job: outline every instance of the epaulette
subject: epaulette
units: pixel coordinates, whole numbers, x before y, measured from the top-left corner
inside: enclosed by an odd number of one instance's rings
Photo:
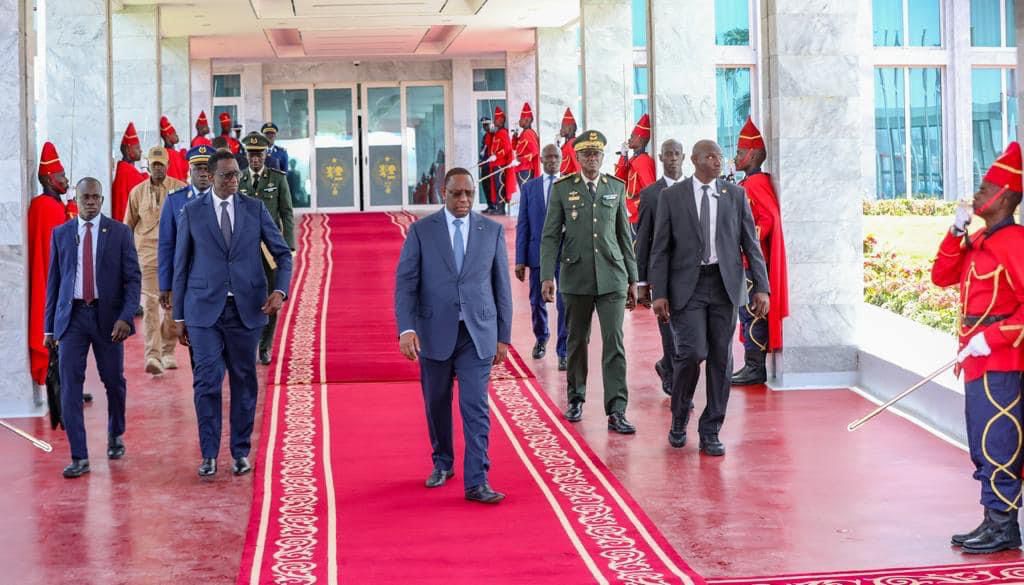
[[[184,192],[188,191],[191,187],[191,185],[187,184],[185,186],[173,191],[168,194],[168,196],[175,195]]]
[[[616,181],[624,185],[625,185],[625,181],[616,176],[604,174],[603,177],[607,180],[605,181],[606,183],[608,178],[609,179]]]
[[[566,175],[562,177],[555,181],[556,184],[559,183],[563,182],[570,179],[576,178],[576,179],[575,183],[579,181],[579,177],[578,173],[574,173],[572,174]]]
[[[283,176],[287,176],[285,172],[279,169],[271,167],[267,167],[267,169],[271,172],[279,174]]]

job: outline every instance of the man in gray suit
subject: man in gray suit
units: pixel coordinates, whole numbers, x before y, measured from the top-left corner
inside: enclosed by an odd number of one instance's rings
[[[670,445],[679,449],[685,445],[690,403],[699,378],[701,362],[706,361],[707,405],[699,419],[700,452],[714,456],[724,455],[725,449],[718,436],[725,417],[732,369],[731,341],[736,328],[737,307],[747,303],[746,280],[741,253],[747,255],[753,280],[751,306],[760,317],[768,313],[769,305],[769,286],[765,263],[756,234],[750,207],[743,189],[720,179],[722,156],[720,147],[713,141],[701,140],[693,148],[691,159],[695,168],[694,176],[667,189],[659,197],[649,271],[655,313],[662,322],[670,322],[676,347],[672,393],[672,422],[669,438]]]
[[[420,359],[421,377],[434,468],[426,483],[428,488],[439,487],[453,476],[454,451],[452,436],[452,390],[454,377],[459,381],[459,402],[465,438],[464,485],[466,499],[495,505],[505,497],[487,484],[489,420],[488,390],[491,367],[505,360],[511,335],[512,303],[506,246],[503,226],[471,211],[475,194],[475,181],[465,168],[452,168],[444,178],[445,208],[412,224],[402,250],[396,274],[395,310],[401,352],[410,360]]]

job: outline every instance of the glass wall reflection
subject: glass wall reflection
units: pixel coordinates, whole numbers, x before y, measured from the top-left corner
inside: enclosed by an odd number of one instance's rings
[[[314,141],[316,168],[316,180],[317,208],[353,207],[356,203],[355,196],[358,177],[353,163],[355,146],[353,123],[353,90],[349,88],[327,88],[314,90],[314,97],[316,116]]]
[[[906,198],[905,141],[906,124],[905,103],[904,70],[900,68],[877,68],[875,72],[875,126],[876,148],[876,195],[878,199]]]
[[[289,167],[286,171],[294,208],[308,208],[311,204],[310,197],[311,187],[309,162],[312,155],[309,138],[309,89],[280,89],[271,91],[271,119],[279,128],[276,144],[286,149],[289,155]]]
[[[716,87],[718,120],[717,127],[717,140],[724,155],[728,158],[735,154],[739,133],[745,122],[747,117],[751,115],[751,69],[747,67],[731,67],[716,69]]]
[[[441,203],[441,183],[446,172],[445,156],[446,140],[445,107],[444,87],[440,86],[414,86],[406,88],[406,137],[407,149],[406,154],[409,172],[406,182],[408,194],[409,204],[434,204]]]
[[[367,137],[366,153],[369,161],[369,206],[395,206],[403,204],[402,136],[401,119],[401,91],[399,87],[366,87]]]

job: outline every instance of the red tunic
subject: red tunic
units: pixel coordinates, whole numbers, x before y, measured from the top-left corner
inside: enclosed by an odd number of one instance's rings
[[[232,154],[238,154],[241,147],[240,142],[228,133],[220,135],[226,139],[229,148]]]
[[[575,138],[570,138],[562,146],[562,160],[560,170],[560,175],[565,176],[572,174],[579,173],[581,169],[574,147]]]
[[[625,155],[621,155],[615,169],[615,176],[626,182],[626,205],[630,223],[637,224],[639,217],[639,195],[642,190],[657,181],[655,160],[645,152],[641,152],[628,160]]]
[[[210,139],[206,138],[206,136],[198,136],[198,135],[192,139],[190,146],[195,147],[201,145],[212,146],[212,143]]]
[[[770,176],[765,173],[758,173],[749,176],[739,184],[745,189],[749,200],[762,252],[767,265],[771,294],[768,318],[769,332],[768,352],[783,348],[783,337],[782,320],[789,315],[788,276],[787,264],[780,209]],[[744,268],[749,267],[746,257],[744,257]]]
[[[491,152],[497,159],[492,163],[494,171],[511,164],[515,156],[509,132],[504,128],[499,128],[494,134],[491,145]],[[513,196],[518,190],[518,184],[516,178],[516,171],[512,166],[502,172],[505,189],[504,198],[506,202],[511,201]]]
[[[539,137],[535,131],[531,128],[526,128],[519,136],[516,141],[514,146],[516,157],[520,164],[515,170],[517,173],[526,171],[530,171],[530,178],[534,178],[540,175],[541,166],[540,161],[540,152]]]
[[[960,284],[961,311],[959,345],[962,349],[975,334],[983,333],[992,353],[987,357],[969,357],[962,364],[966,382],[981,378],[988,371],[1012,372],[1024,370],[1024,295],[1024,256],[1020,252],[1024,247],[1024,227],[1010,224],[995,231],[989,238],[984,229],[971,236],[972,245],[969,249],[961,238],[948,233],[941,244],[932,269],[932,282],[942,287]],[[979,318],[975,324],[965,323],[963,318],[969,316]]]
[[[188,181],[189,166],[185,158],[185,151],[171,148],[167,148],[168,158],[168,162],[167,175],[173,178],[186,182]]]
[[[28,335],[31,375],[36,384],[45,384],[49,360],[49,350],[43,345],[46,284],[49,265],[51,234],[54,228],[70,219],[69,209],[56,197],[45,193],[33,198],[28,213],[29,326]]]
[[[138,184],[148,179],[149,175],[140,171],[131,163],[122,160],[118,162],[111,191],[111,217],[118,221],[123,221],[126,213],[130,191]]]

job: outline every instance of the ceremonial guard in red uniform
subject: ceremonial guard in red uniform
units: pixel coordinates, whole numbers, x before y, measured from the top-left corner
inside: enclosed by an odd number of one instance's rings
[[[615,168],[615,176],[626,183],[626,206],[632,231],[635,237],[637,223],[639,219],[639,195],[642,190],[657,181],[655,160],[645,151],[651,137],[650,118],[645,113],[637,123],[628,141],[621,146],[620,157]],[[634,153],[632,157],[627,157],[630,150]]]
[[[526,181],[540,176],[540,148],[539,137],[532,127],[534,120],[532,110],[529,103],[525,103],[522,109],[518,126],[523,130],[516,137],[514,141],[515,156],[520,164],[515,169],[520,188]]]
[[[221,135],[226,139],[229,148],[232,154],[238,154],[241,146],[239,141],[232,135],[232,117],[226,112],[222,112],[219,116],[219,121],[221,128]]]
[[[148,179],[149,175],[136,169],[135,163],[141,159],[141,151],[140,142],[133,123],[129,122],[121,141],[120,147],[122,158],[117,164],[114,181],[111,190],[111,217],[117,221],[123,222],[126,213],[130,192],[138,184]]]
[[[980,481],[984,520],[974,531],[952,536],[952,543],[966,553],[989,553],[1021,547],[1021,538],[1018,523],[1018,510],[1021,504],[1022,431],[1022,383],[1024,368],[1024,228],[1015,223],[1016,210],[1021,200],[1021,152],[1018,142],[1012,142],[986,173],[970,207],[960,205],[953,226],[941,244],[932,268],[932,281],[940,287],[960,285],[959,367],[964,375],[967,434],[970,454],[974,467],[974,478]],[[984,228],[968,236],[967,228],[972,212],[985,222]]]
[[[581,169],[574,146],[576,134],[578,129],[577,124],[570,109],[568,107],[563,116],[562,124],[560,130],[560,135],[565,141],[562,145],[562,160],[560,170],[561,176],[567,176],[572,174],[579,173]]]
[[[168,157],[167,176],[183,181],[187,181],[188,175],[188,164],[185,158],[185,151],[176,149],[176,146],[180,140],[175,128],[166,116],[162,116],[160,120],[160,132]]]
[[[753,307],[749,304],[739,309],[745,355],[745,366],[733,374],[731,382],[737,386],[762,384],[766,382],[766,353],[781,349],[783,345],[782,320],[789,315],[787,264],[779,203],[770,176],[761,169],[766,157],[766,147],[759,130],[749,117],[739,136],[735,161],[736,169],[745,172],[745,178],[740,184],[746,192],[753,216],[755,227],[767,268],[770,288],[772,294],[770,311],[764,318],[756,317]],[[743,257],[746,272],[748,292],[753,288],[748,259]]]
[[[494,127],[489,117],[484,116],[480,120],[480,126],[483,130],[482,147],[479,157],[480,178],[480,189],[487,201],[487,207],[482,213],[489,214],[494,213],[497,208],[496,203],[497,199],[496,178],[491,176],[492,170],[491,162],[495,159],[492,154],[492,145],[494,134]]]
[[[192,140],[190,146],[194,148],[199,145],[212,146],[211,140],[207,136],[210,131],[208,120],[205,111],[201,111],[196,121],[195,126],[197,134]]]
[[[495,107],[493,123],[496,129],[493,134],[491,145],[491,155],[495,158],[491,163],[491,173],[498,172],[493,176],[496,193],[495,209],[492,213],[499,215],[506,215],[506,204],[518,190],[515,168],[512,164],[515,160],[515,154],[509,133],[505,126],[506,122],[506,115],[500,107]]]
[[[68,191],[69,183],[55,147],[47,141],[43,146],[38,166],[38,178],[42,188],[42,193],[33,198],[28,211],[28,261],[29,283],[29,341],[31,373],[34,383],[45,385],[49,360],[49,351],[44,344],[43,314],[45,305],[46,282],[49,265],[51,234],[54,228],[77,215],[77,205],[65,204],[62,198]]]

